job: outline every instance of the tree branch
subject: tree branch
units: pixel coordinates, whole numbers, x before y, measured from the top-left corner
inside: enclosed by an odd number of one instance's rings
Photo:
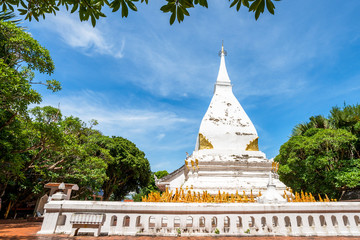
[[[6,126],[7,126],[12,123],[15,118],[17,114],[18,113],[13,113],[13,115],[7,120],[9,121],[7,121],[0,127],[0,131]]]
[[[57,169],[61,169],[63,167],[59,168],[60,167],[56,168],[55,168],[57,165],[65,161],[64,157],[63,159],[60,160],[55,163],[48,168],[48,170],[52,170],[55,169],[53,170]]]

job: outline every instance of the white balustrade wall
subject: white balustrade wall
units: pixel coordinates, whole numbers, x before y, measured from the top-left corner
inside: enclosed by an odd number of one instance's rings
[[[360,202],[296,203],[275,204],[241,203],[149,203],[145,202],[139,203],[80,201],[63,200],[65,201],[50,201],[45,207],[46,211],[43,224],[39,234],[46,234],[61,233],[70,234],[72,229],[70,221],[72,215],[77,213],[104,214],[105,220],[101,229],[101,235],[123,235],[196,236],[224,235],[229,236],[273,236],[277,235],[286,236],[360,236]],[[80,229],[79,233],[88,231],[86,229]]]

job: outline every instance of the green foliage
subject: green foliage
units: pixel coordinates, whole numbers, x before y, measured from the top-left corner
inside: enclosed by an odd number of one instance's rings
[[[49,52],[20,27],[16,25],[12,19],[14,15],[1,12],[0,16],[0,101],[0,163],[2,167],[0,170],[0,198],[4,195],[6,189],[10,186],[15,186],[19,180],[24,180],[26,177],[23,170],[30,156],[25,153],[32,148],[28,145],[32,144],[27,137],[26,123],[29,117],[27,110],[29,104],[40,103],[41,99],[41,95],[32,88],[33,80],[35,75],[33,71],[37,71],[44,74],[51,75],[54,69],[54,65],[50,57]],[[53,80],[48,86],[54,86],[54,90],[58,90],[61,87],[57,81]]]
[[[133,196],[133,200],[136,202],[140,202],[142,201],[142,197],[147,196],[148,196],[149,193],[154,192],[158,192],[160,191],[156,185],[154,175],[159,179],[160,179],[168,175],[169,173],[165,170],[161,170],[163,171],[152,172],[149,183],[147,186],[140,189],[139,193],[134,194]]]
[[[26,32],[21,28],[11,22],[7,22],[1,21],[0,26],[0,34],[1,40],[0,44],[1,48],[1,54],[0,56],[4,61],[8,65],[13,68],[19,68],[25,61],[27,65],[27,69],[34,70],[50,75],[54,72],[54,65],[48,50],[41,46],[36,40],[32,38],[30,34]]]
[[[44,18],[48,14],[56,14],[61,6],[65,7],[66,10],[72,13],[77,12],[81,21],[87,21],[90,19],[93,26],[95,26],[97,20],[101,17],[106,17],[104,10],[105,7],[110,8],[114,12],[120,11],[122,18],[127,17],[129,13],[129,9],[133,11],[137,11],[137,4],[142,3],[148,4],[148,0],[114,0],[110,1],[106,0],[91,0],[83,1],[61,0],[36,1],[20,0],[2,0],[0,4],[2,11],[17,9],[21,15],[25,15],[25,19],[31,21],[33,17],[38,22],[40,17]],[[188,9],[192,8],[197,5],[208,8],[208,0],[166,0],[167,3],[162,6],[160,10],[165,13],[170,12],[170,24],[174,23],[175,19],[177,19],[179,23],[183,21],[185,16],[190,16]],[[239,11],[241,6],[247,7],[249,12],[254,12],[256,21],[259,18],[260,14],[264,12],[266,6],[267,11],[272,14],[274,13],[275,6],[273,2],[281,0],[229,0],[230,4],[230,8],[236,6],[236,10]]]
[[[0,167],[0,196],[3,204],[12,206],[33,201],[45,193],[44,185],[49,182],[68,182],[78,184],[80,190],[73,193],[73,198],[84,199],[103,189],[108,199],[111,194],[115,199],[120,200],[131,191],[137,191],[148,184],[150,176],[150,165],[144,154],[132,142],[120,137],[108,137],[91,128],[98,123],[94,119],[88,124],[73,116],[63,117],[59,109],[50,106],[38,107],[28,110],[29,104],[37,104],[41,102],[41,95],[31,87],[35,84],[41,84],[53,91],[61,90],[60,83],[55,80],[47,80],[46,83],[34,82],[35,72],[51,75],[54,70],[54,65],[47,50],[22,29],[13,23],[0,20]],[[12,20],[7,14],[4,18],[0,13],[0,19]]]
[[[104,199],[107,200],[111,199],[114,200],[122,200],[130,191],[139,191],[143,187],[147,186],[149,182],[151,174],[150,169],[150,165],[143,152],[138,149],[135,144],[124,138],[120,137],[112,137],[110,141],[104,143],[103,147],[108,150],[113,159],[108,165],[106,172],[108,179],[103,183],[102,189],[104,192]]]
[[[10,124],[13,119],[16,115],[26,115],[27,105],[35,103],[40,103],[41,97],[39,93],[32,89],[32,84],[43,84],[40,82],[34,82],[35,70],[44,74],[51,75],[54,70],[54,65],[48,51],[20,27],[11,22],[0,21],[0,103],[0,107],[5,113],[10,116],[6,121],[0,122],[0,129]],[[49,80],[45,85],[50,89],[57,91],[61,89],[60,84],[55,80]]]
[[[308,130],[314,128],[322,128],[326,129],[331,127],[328,119],[320,115],[316,116],[314,116],[310,117],[310,122],[306,123],[302,123],[295,126],[295,127],[292,131],[292,136],[302,135]]]
[[[106,173],[107,163],[112,160],[110,154],[101,148],[98,143],[99,139],[104,138],[98,131],[88,128],[84,122],[77,118],[71,117],[62,118],[61,114],[59,110],[49,106],[44,107],[36,107],[30,111],[30,118],[26,119],[18,119],[15,123],[19,124],[11,127],[18,130],[14,135],[21,144],[7,140],[7,147],[6,152],[2,152],[1,156],[1,160],[4,165],[15,167],[15,169],[7,168],[0,169],[1,175],[5,177],[0,179],[1,183],[7,188],[7,196],[15,192],[18,201],[28,201],[33,198],[44,192],[43,185],[48,182],[69,182],[76,183],[80,186],[80,190],[76,192],[77,197],[85,196],[91,194],[95,191],[99,191],[105,179],[107,179]],[[5,141],[2,135],[0,140]]]
[[[360,106],[358,105],[347,105],[349,106],[345,106],[341,109],[338,107],[333,107],[330,113],[329,121],[330,121],[333,128],[340,128],[345,129],[350,132],[360,137]]]
[[[310,118],[310,122],[297,125],[294,129],[292,137],[287,142],[281,146],[279,155],[274,159],[281,164],[278,172],[281,181],[298,192],[302,190],[316,194],[326,194],[332,198],[338,198],[343,190],[360,187],[360,133],[359,129],[360,121],[360,105],[345,106],[341,109],[337,107],[332,108],[329,117],[317,116]]]
[[[150,165],[143,152],[138,149],[132,142],[120,137],[108,137],[93,129],[78,118],[72,116],[68,117],[63,117],[59,109],[48,106],[44,107],[35,107],[29,111],[29,118],[25,119],[16,118],[16,121],[12,124],[17,131],[11,139],[4,139],[2,134],[0,141],[5,143],[2,147],[0,164],[5,167],[0,168],[0,182],[6,193],[3,199],[10,200],[10,196],[15,196],[18,203],[30,201],[44,194],[45,190],[42,186],[49,182],[71,182],[79,185],[80,189],[75,192],[73,198],[84,199],[96,192],[103,190],[105,199],[122,200],[130,191],[137,191],[148,184],[150,176]],[[96,123],[92,120],[91,124]]]

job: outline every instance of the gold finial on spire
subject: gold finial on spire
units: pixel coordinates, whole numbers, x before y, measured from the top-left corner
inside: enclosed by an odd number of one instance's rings
[[[227,51],[225,50],[224,49],[223,41],[224,42],[222,39],[222,44],[221,51],[219,51],[219,56],[221,57],[222,56],[226,56],[227,55]]]

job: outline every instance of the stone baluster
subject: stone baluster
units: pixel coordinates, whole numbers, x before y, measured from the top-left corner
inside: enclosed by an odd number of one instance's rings
[[[144,228],[144,233],[148,233],[150,232],[149,225],[150,215],[145,214],[141,216],[142,223]]]
[[[265,215],[267,228],[268,228],[268,233],[274,233],[276,231],[276,227],[273,226],[273,224],[272,215]]]
[[[199,229],[199,220],[200,216],[198,215],[194,215],[192,216],[193,218],[193,222],[192,229],[195,230]]]
[[[296,235],[296,236],[300,235],[301,231],[302,231],[302,227],[298,225],[297,216],[299,215],[290,214],[292,215],[289,215],[290,220],[291,224],[291,233],[292,235]],[[303,222],[303,218],[301,216],[301,222]]]
[[[337,233],[337,226],[334,226],[333,222],[332,221],[332,217],[331,219],[332,215],[331,214],[328,214],[324,215],[326,223],[327,223],[327,225],[326,229],[327,235],[335,235],[336,237]],[[339,221],[339,219],[336,220]]]
[[[320,216],[319,214],[314,214],[311,216],[313,216],[315,227],[314,229],[317,234],[320,235],[324,235],[326,232],[325,233],[324,228],[322,225],[321,227]]]
[[[109,232],[111,223],[111,217],[115,214],[106,214],[105,216],[105,220],[103,225],[101,229],[101,232]]]
[[[170,229],[172,234],[173,232],[174,234],[176,233],[176,229],[174,227],[174,217],[176,216],[172,215],[168,215],[167,217],[168,217],[167,229]]]
[[[251,221],[251,216],[249,215],[242,215],[243,232],[242,234],[248,235],[249,234],[253,234],[255,233],[251,230],[254,228],[250,227]],[[250,233],[245,233],[245,232],[249,232]]]
[[[180,218],[180,229],[182,233],[185,228],[186,230],[186,223],[187,215],[183,215],[179,216]]]
[[[341,235],[349,235],[349,231],[347,226],[345,226],[343,219],[343,214],[337,214],[334,216],[336,216],[338,224],[338,233]]]
[[[162,216],[160,215],[156,215],[154,216],[155,218],[155,229],[157,229],[161,228],[161,224]]]
[[[352,214],[346,214],[346,215],[348,218],[349,225],[349,229],[351,233],[351,235],[357,236],[356,235],[358,234],[359,230],[358,226],[356,224],[354,217],[356,215]]]
[[[288,227],[286,227],[285,220],[286,215],[280,215],[276,216],[278,217],[278,222],[279,226],[278,228],[278,232],[284,234],[288,234],[289,230],[288,231]]]
[[[234,234],[238,233],[238,229],[236,225],[237,220],[237,216],[235,215],[231,215],[230,217],[229,215],[230,221],[230,225],[229,234]]]
[[[209,232],[211,232],[212,226],[212,222],[211,224],[212,218],[212,216],[210,215],[206,215],[204,216],[205,218],[205,229]]]
[[[304,234],[308,235],[313,233],[314,231],[314,227],[310,226],[309,223],[308,215],[307,214],[304,214],[300,215],[302,218],[302,230],[303,234]]]
[[[255,230],[258,235],[263,235],[264,231],[263,230],[261,221],[262,215],[256,214],[257,215],[253,215],[255,223]]]
[[[109,225],[107,226],[103,225],[102,230],[106,230],[107,227],[109,228],[109,235],[113,235],[118,233],[118,232],[122,230],[121,219],[119,215],[117,214],[108,214],[107,213],[106,218],[109,218]],[[116,216],[117,221],[115,226],[112,226],[113,216]]]
[[[221,215],[220,215],[218,216],[217,217],[217,227],[215,229],[217,228],[220,232],[222,234],[224,234],[224,222],[225,216]]]
[[[134,215],[129,215],[130,217],[130,222],[129,226],[127,230],[127,232],[132,234],[133,235],[137,232],[136,223],[136,217],[138,216]]]
[[[119,230],[115,232],[121,232],[119,233],[124,234],[126,230],[125,231],[124,224],[125,219],[124,219],[126,215],[124,214],[120,214],[116,215],[117,217],[117,225],[116,229],[117,227],[116,231],[117,229]]]

